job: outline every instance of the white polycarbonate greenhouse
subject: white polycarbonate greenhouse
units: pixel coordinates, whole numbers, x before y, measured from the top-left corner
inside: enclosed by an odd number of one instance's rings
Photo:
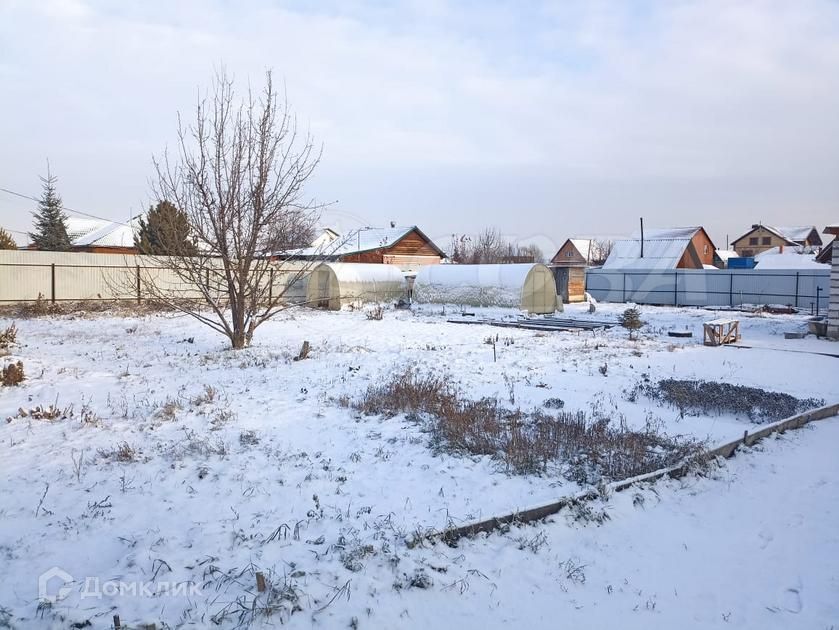
[[[535,314],[549,314],[557,311],[557,297],[554,277],[550,269],[542,264],[485,264],[475,265],[442,264],[424,266],[414,281],[413,298],[415,302],[477,306],[495,306],[514,307]]]
[[[318,265],[312,272],[309,278],[307,290],[307,303],[311,306],[332,310],[339,310],[344,306],[352,305],[356,307],[369,302],[382,302],[395,301],[405,296],[407,289],[406,281],[400,269],[394,265],[365,263],[344,263],[330,262]]]

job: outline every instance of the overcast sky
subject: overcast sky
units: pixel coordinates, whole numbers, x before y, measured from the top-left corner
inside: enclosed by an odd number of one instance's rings
[[[839,220],[839,3],[832,1],[665,1],[449,2],[444,0],[299,2],[207,0],[186,1],[0,0],[0,186],[36,196],[48,157],[66,206],[121,221],[141,211],[148,201],[151,158],[173,142],[177,111],[187,115],[221,63],[243,83],[259,83],[267,67],[284,80],[290,104],[324,147],[324,158],[310,191],[321,200],[338,200],[323,222],[347,229],[358,225],[417,224],[445,248],[450,234],[494,226],[514,239],[538,241],[547,252],[569,236],[631,233],[641,215],[649,226],[704,225],[720,247],[755,223],[824,225]],[[28,231],[33,203],[0,192],[0,226]]]

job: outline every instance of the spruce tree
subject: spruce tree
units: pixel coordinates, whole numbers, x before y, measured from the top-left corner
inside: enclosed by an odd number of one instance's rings
[[[627,308],[620,316],[618,320],[621,326],[629,330],[629,336],[632,340],[635,332],[646,324],[641,320],[640,311],[637,307]]]
[[[66,221],[66,216],[62,208],[62,201],[56,190],[56,178],[48,171],[47,178],[41,177],[43,189],[42,196],[38,203],[38,209],[33,213],[35,228],[35,232],[29,234],[33,244],[37,249],[51,251],[69,251],[71,247],[71,242],[67,232]]]
[[[135,237],[135,244],[142,254],[162,256],[194,256],[197,252],[196,246],[190,239],[190,228],[186,214],[170,202],[164,200],[150,208],[145,219],[139,218],[139,230]]]
[[[12,250],[17,249],[17,245],[14,240],[10,233],[1,227],[0,228],[0,250]]]

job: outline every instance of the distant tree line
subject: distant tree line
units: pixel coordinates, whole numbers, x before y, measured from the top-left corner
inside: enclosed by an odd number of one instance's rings
[[[502,236],[496,228],[486,228],[474,237],[466,235],[453,235],[450,248],[450,257],[453,262],[464,264],[481,264],[527,262],[541,263],[546,261],[544,254],[538,246],[531,244],[525,245],[513,242]]]

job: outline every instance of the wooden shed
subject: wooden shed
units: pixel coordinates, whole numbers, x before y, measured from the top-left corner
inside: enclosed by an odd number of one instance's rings
[[[475,265],[444,264],[424,267],[417,276],[413,288],[413,299],[418,303],[449,304],[484,307],[491,306],[512,307],[536,314],[550,314],[557,310],[558,304],[554,277],[550,269],[542,264],[483,264]]]
[[[585,301],[585,278],[586,268],[591,264],[593,241],[589,239],[567,239],[552,259],[550,265],[555,277],[556,292],[563,303],[580,302]]]
[[[309,275],[307,289],[307,304],[314,307],[332,310],[339,310],[345,306],[360,307],[363,303],[396,301],[407,294],[407,285],[403,274],[399,268],[393,265],[380,265],[360,263],[346,263],[326,262],[318,265]]]

